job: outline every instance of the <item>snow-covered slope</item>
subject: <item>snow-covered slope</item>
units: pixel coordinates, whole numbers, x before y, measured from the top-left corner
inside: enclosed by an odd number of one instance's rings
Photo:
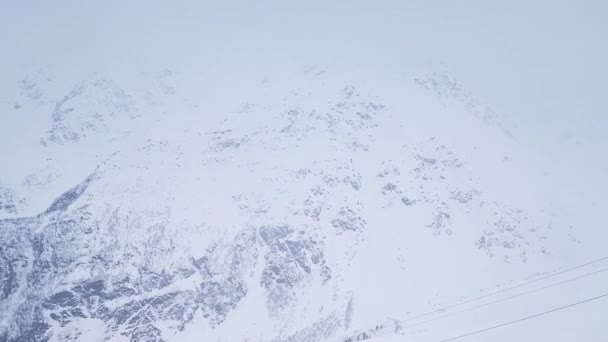
[[[398,86],[398,96],[386,96],[355,84],[340,82],[340,75],[311,73],[306,69],[288,79],[261,83],[255,93],[216,122],[202,115],[194,122],[173,113],[153,116],[130,115],[139,99],[116,88],[114,81],[92,82],[90,92],[71,91],[57,102],[38,149],[50,149],[50,141],[59,145],[53,153],[67,154],[72,144],[99,151],[98,165],[91,167],[87,161],[75,164],[89,171],[35,215],[18,216],[30,210],[26,196],[22,208],[13,201],[2,224],[4,274],[3,327],[9,339],[85,340],[93,332],[114,340],[165,340],[189,338],[236,339],[259,335],[260,339],[331,340],[350,333],[352,321],[381,319],[409,312],[419,298],[428,298],[444,287],[441,279],[451,279],[451,293],[465,292],[471,278],[453,279],[447,274],[474,275],[477,286],[522,277],[560,263],[565,251],[577,245],[572,225],[537,199],[543,194],[535,183],[535,172],[514,176],[513,172],[524,169],[530,158],[511,136],[491,120],[470,112],[470,104],[445,107],[415,78]],[[124,129],[133,120],[130,136],[110,127],[113,119]],[[68,111],[70,125],[58,125],[55,114]],[[49,174],[60,174],[62,167],[48,159]],[[526,184],[526,193],[508,188],[515,183]],[[380,290],[361,277],[384,283]],[[81,99],[68,109],[59,109],[74,98]],[[434,89],[452,86],[439,82]],[[195,106],[190,115],[200,114]],[[99,139],[91,143],[100,128]]]
[[[553,158],[532,142],[528,125],[534,121],[498,109],[446,67],[403,60],[382,66],[379,59],[320,63],[307,54],[292,58],[254,54],[245,58],[217,50],[223,62],[128,65],[122,69],[91,66],[78,70],[34,64],[14,68],[2,82],[0,154],[0,341],[348,341],[372,339],[379,341],[439,341],[598,295],[606,284],[606,259],[568,271],[562,271],[602,257],[602,234],[595,234],[603,214],[596,209],[607,202],[588,186],[594,182],[599,194],[607,184],[586,171],[588,178],[573,179],[568,157]],[[601,341],[598,324],[590,324],[587,341]],[[484,335],[478,340],[513,340],[512,335]],[[535,329],[526,325],[529,336],[542,336]],[[552,340],[569,340],[567,334],[551,336]],[[590,316],[607,312],[601,305]],[[602,159],[594,163],[601,174]]]

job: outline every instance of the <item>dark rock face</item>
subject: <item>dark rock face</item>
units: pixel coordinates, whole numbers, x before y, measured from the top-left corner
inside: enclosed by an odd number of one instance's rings
[[[433,229],[434,230],[434,234],[439,235],[443,232],[449,235],[453,232],[445,227],[449,226],[451,216],[447,213],[442,211],[437,211],[434,216],[433,221],[432,223],[428,225],[428,227]]]
[[[71,189],[67,191],[54,201],[47,210],[47,213],[60,210],[65,210],[81,196],[85,191],[90,183],[97,177],[95,173],[93,173],[84,181]]]
[[[94,319],[103,323],[106,336],[126,336],[132,341],[163,341],[160,324],[182,331],[199,311],[211,327],[221,324],[247,294],[255,264],[261,259],[266,262],[259,283],[267,292],[267,303],[272,310],[279,310],[289,304],[294,296],[296,287],[306,279],[317,277],[324,283],[331,278],[331,272],[324,258],[323,245],[303,230],[297,231],[288,225],[270,226],[245,230],[232,239],[212,245],[202,255],[175,267],[165,268],[151,267],[160,256],[153,231],[140,254],[148,257],[135,263],[125,263],[125,257],[134,256],[133,252],[120,250],[120,241],[111,233],[122,226],[121,217],[113,214],[103,219],[91,214],[83,203],[84,194],[97,176],[93,174],[80,184],[63,194],[42,214],[30,218],[8,219],[0,221],[0,306],[3,322],[8,322],[7,328],[0,332],[3,341],[48,341],[57,331],[57,327],[63,328],[80,319]],[[340,213],[354,228],[361,223],[345,209]],[[68,340],[78,340],[81,333],[77,331],[61,337]],[[162,235],[163,229],[153,224],[147,229],[160,229],[158,233]],[[128,273],[115,271],[127,266],[131,269]],[[79,273],[76,281],[67,280]],[[183,287],[184,280],[193,285]]]
[[[2,279],[2,282],[0,282],[0,300],[6,300],[9,296],[18,286],[16,277],[17,277],[15,268],[17,267],[16,262],[17,264],[18,260],[10,255],[9,256],[8,246],[2,246],[0,249],[0,279]]]
[[[145,264],[135,264],[135,269],[122,277],[113,274],[120,265],[122,254],[118,254],[117,241],[92,245],[111,229],[107,228],[105,233],[100,233],[99,225],[117,225],[115,216],[105,222],[92,218],[83,205],[74,210],[70,205],[78,200],[94,177],[90,177],[57,199],[45,213],[33,218],[8,219],[0,221],[0,305],[2,322],[7,322],[7,327],[0,332],[3,341],[47,341],[55,331],[52,326],[64,327],[78,319],[97,319],[104,323],[107,336],[119,334],[129,337],[131,341],[162,341],[161,330],[157,325],[170,323],[177,329],[183,329],[193,318],[197,311],[201,311],[211,326],[221,323],[247,293],[248,270],[257,257],[257,239],[254,231],[247,231],[224,245],[215,245],[205,252],[205,256],[174,269],[151,270],[147,265],[155,260],[145,260]],[[84,272],[85,276],[75,283],[68,280],[73,273]],[[177,283],[187,278],[196,286],[184,287]],[[75,332],[70,338],[77,340],[79,335]],[[157,248],[152,240],[148,248]]]
[[[409,199],[406,197],[402,197],[401,200],[403,204],[407,206],[411,206],[415,204],[417,202],[414,200]]]
[[[67,144],[76,143],[94,134],[98,131],[109,131],[115,119],[121,117],[132,119],[138,116],[137,107],[134,99],[116,84],[112,81],[93,77],[77,84],[73,89],[57,102],[51,114],[52,126],[41,138],[40,143],[44,146],[52,144]],[[91,102],[97,104],[93,109],[90,105]]]
[[[506,127],[503,122],[504,118],[499,114],[494,111],[491,107],[484,103],[469,90],[464,87],[454,76],[446,72],[432,72],[413,79],[414,83],[434,94],[442,101],[446,101],[450,100],[455,101],[461,105],[466,111],[483,122],[487,125],[498,127],[508,136],[512,136],[512,134]]]
[[[332,220],[331,223],[333,227],[337,229],[338,234],[347,231],[359,232],[363,230],[366,225],[366,221],[354,211],[349,208],[344,207],[340,210],[338,218]]]
[[[318,272],[324,283],[331,278],[331,271],[324,260],[323,246],[309,237],[305,237],[304,231],[297,232],[286,224],[282,226],[267,226],[259,229],[260,235],[269,250],[264,257],[266,264],[262,276],[261,283],[268,293],[267,304],[272,311],[281,309],[290,303],[294,295],[294,288],[298,286],[300,282]]]

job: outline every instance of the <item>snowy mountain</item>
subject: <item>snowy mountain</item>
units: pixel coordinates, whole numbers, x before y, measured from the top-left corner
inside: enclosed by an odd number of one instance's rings
[[[0,341],[439,341],[599,294],[607,282],[601,236],[589,227],[600,225],[603,182],[590,170],[573,180],[568,158],[551,158],[528,132],[535,121],[496,108],[447,67],[404,61],[401,69],[366,61],[314,63],[331,59],[301,55],[286,64],[282,55],[252,66],[266,54],[232,58],[219,43],[216,64],[189,62],[101,68],[101,64],[71,69],[62,64],[31,64],[14,67],[2,83],[0,114]],[[474,335],[479,340],[513,340],[511,335]],[[597,172],[601,174],[605,156],[595,155]],[[601,332],[590,329],[587,336],[601,342]],[[588,316],[606,313],[605,305]],[[594,181],[598,193],[588,190]]]

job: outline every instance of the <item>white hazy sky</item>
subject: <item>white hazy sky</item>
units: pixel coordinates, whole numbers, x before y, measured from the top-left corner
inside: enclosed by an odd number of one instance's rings
[[[22,71],[48,67],[55,73],[69,78],[92,72],[116,74],[135,68],[159,70],[166,67],[184,76],[200,68],[217,68],[236,74],[265,69],[283,70],[308,64],[337,65],[385,74],[395,73],[414,74],[437,68],[447,69],[478,96],[517,125],[516,138],[553,161],[571,175],[581,192],[597,200],[597,207],[585,209],[596,214],[589,221],[598,224],[593,229],[601,230],[602,205],[608,205],[604,193],[608,193],[608,86],[608,43],[608,0],[522,0],[500,1],[475,0],[451,1],[359,1],[216,1],[106,1],[58,0],[54,1],[0,0],[0,101],[17,86],[13,81]]]
[[[570,139],[569,134],[588,140],[601,140],[608,125],[604,80],[608,79],[608,49],[606,44],[608,3],[604,1],[464,1],[224,1],[215,3],[208,1],[4,1],[0,1],[0,39],[3,43],[0,70],[9,72],[19,65],[52,66],[67,73],[79,68],[97,71],[119,70],[132,65],[162,65],[187,70],[197,64],[211,64],[231,60],[242,67],[257,68],[270,63],[354,63],[363,68],[396,68],[424,66],[428,64],[443,65],[488,102],[510,115],[539,118],[537,130],[554,119],[565,127],[579,130],[574,132],[562,131],[563,139]]]
[[[448,69],[469,89],[518,126],[516,133],[519,140],[555,161],[599,197],[599,188],[608,191],[608,152],[608,106],[605,82],[608,77],[608,47],[604,40],[608,33],[608,2],[599,0],[567,1],[558,0],[496,1],[469,0],[462,1],[224,1],[215,3],[210,1],[15,1],[1,0],[0,5],[0,40],[3,46],[0,56],[0,74],[20,77],[21,68],[50,67],[55,74],[77,76],[85,72],[119,73],[136,68],[169,68],[186,75],[200,68],[217,68],[236,75],[254,70],[300,67],[306,64],[337,65],[386,74],[424,71],[438,67]],[[0,92],[9,87],[15,88],[15,83],[0,80]]]

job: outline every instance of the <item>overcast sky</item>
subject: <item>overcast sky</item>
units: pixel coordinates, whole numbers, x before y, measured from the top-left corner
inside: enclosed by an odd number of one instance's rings
[[[166,67],[185,73],[202,66],[220,65],[235,72],[314,63],[329,65],[346,63],[356,68],[392,72],[440,66],[455,74],[460,81],[499,111],[518,122],[520,138],[566,164],[594,163],[589,168],[606,174],[608,166],[602,152],[607,149],[608,107],[605,101],[608,53],[605,39],[608,33],[608,23],[605,19],[608,8],[607,1],[473,1],[224,1],[215,3],[208,1],[3,1],[0,6],[0,39],[4,45],[0,59],[0,71],[5,74],[14,73],[20,65],[27,68],[49,66],[57,73],[104,72],[116,73],[135,67]],[[2,87],[12,86],[2,81]]]
[[[134,75],[133,70],[172,70],[182,78],[194,78],[190,85],[214,86],[223,76],[235,81],[264,70],[280,73],[313,64],[381,75],[402,77],[404,82],[411,82],[416,75],[433,70],[447,70],[478,97],[516,125],[515,140],[541,157],[550,159],[567,180],[555,185],[556,192],[567,192],[562,183],[572,182],[568,188],[579,191],[576,195],[566,194],[581,220],[578,224],[603,248],[604,212],[608,204],[608,109],[606,81],[608,77],[608,0],[516,0],[504,1],[470,0],[320,1],[167,1],[91,0],[20,1],[0,0],[0,99],[14,114],[11,95],[18,92],[17,81],[33,70],[48,70],[71,86],[93,72],[114,76]],[[17,159],[25,159],[6,137],[21,132],[1,120],[10,116],[0,112],[0,135],[4,134],[3,152]],[[583,322],[564,315],[561,321],[547,321],[547,327]],[[593,315],[594,326],[601,327],[603,308],[598,306],[599,315]],[[526,329],[540,334],[549,329]],[[366,88],[373,89],[375,84],[365,84]],[[575,287],[569,294],[580,294]],[[29,114],[23,109],[15,115]],[[528,189],[517,189],[524,195]],[[585,333],[595,335],[596,330]]]

